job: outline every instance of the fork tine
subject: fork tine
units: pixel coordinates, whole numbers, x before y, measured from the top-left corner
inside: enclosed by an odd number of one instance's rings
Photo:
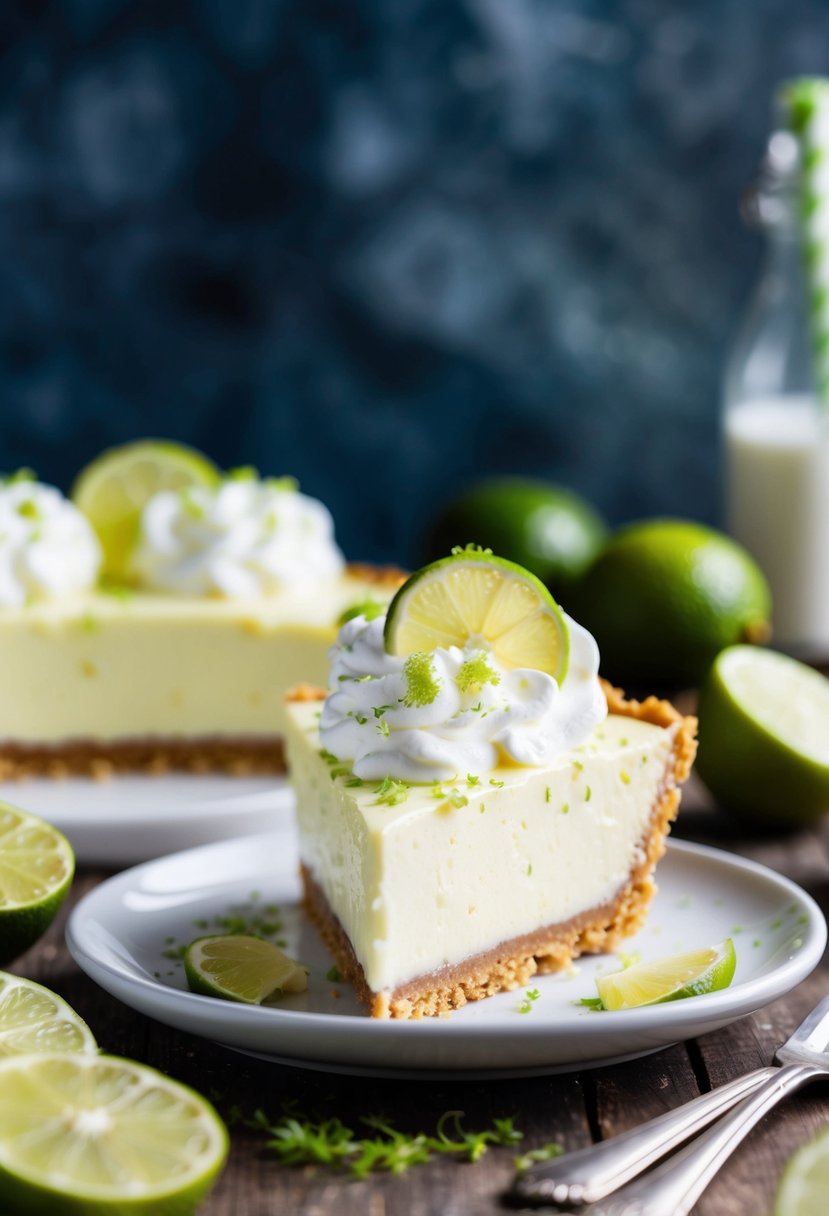
[[[829,1048],[829,996],[826,996],[817,1004],[800,1024],[780,1051],[795,1045],[800,1053],[805,1050],[819,1054],[825,1054]]]

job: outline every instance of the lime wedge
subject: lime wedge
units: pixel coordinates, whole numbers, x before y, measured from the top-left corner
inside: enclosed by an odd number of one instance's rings
[[[697,769],[710,790],[724,806],[760,819],[785,825],[809,823],[829,808],[829,680],[811,668],[774,651],[748,646],[734,646],[720,653],[702,686],[699,703],[699,749]]]
[[[57,829],[36,817],[0,801],[0,966],[17,958],[43,934],[53,920],[69,890],[74,872],[74,855],[68,841]]]
[[[116,1213],[122,1216],[193,1212],[222,1167],[229,1143],[224,1125],[212,1107],[195,1092],[148,1067],[114,1057],[67,1055],[23,1055],[0,1061],[0,1193],[9,1209],[58,1216]]]
[[[775,1200],[774,1216],[825,1216],[829,1191],[829,1130],[825,1130],[801,1147],[788,1162],[779,1184]]]
[[[304,968],[288,957],[272,942],[251,935],[219,935],[199,938],[187,947],[184,957],[185,974],[191,990],[200,994],[250,1004],[258,1004],[286,993],[295,993],[307,990],[307,974]]]
[[[730,985],[736,967],[736,956],[731,938],[721,944],[651,962],[639,963],[621,971],[597,978],[596,984],[604,1008],[608,1010],[628,1009],[663,1003],[725,989]]]
[[[97,1044],[87,1025],[62,998],[38,984],[14,975],[0,972],[0,1058],[28,1053],[59,1052],[80,1052],[97,1053]]]
[[[384,634],[386,651],[398,655],[432,651],[438,647],[473,645],[490,651],[506,669],[529,668],[544,671],[561,682],[566,676],[570,639],[565,617],[545,586],[534,575],[516,564],[470,547],[426,566],[413,574],[395,595],[388,609]]]
[[[129,576],[129,557],[137,539],[141,511],[153,495],[164,490],[176,490],[195,485],[216,485],[220,478],[219,470],[206,456],[186,446],[166,441],[142,440],[105,451],[79,474],[72,488],[71,496],[76,505],[90,520],[100,540],[104,555],[103,574],[114,580],[126,581]]]

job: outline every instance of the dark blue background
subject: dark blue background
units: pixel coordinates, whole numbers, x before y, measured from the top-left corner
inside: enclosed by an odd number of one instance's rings
[[[348,555],[412,561],[424,518],[468,480],[489,471],[526,471],[560,480],[590,497],[614,521],[657,512],[718,519],[717,391],[724,357],[756,267],[760,242],[741,228],[736,203],[764,148],[774,85],[790,74],[828,69],[829,7],[819,0],[701,0],[681,6],[654,0],[200,0],[135,4],[124,0],[64,0],[63,4],[6,2],[0,8],[0,466],[29,465],[61,485],[104,445],[146,434],[175,436],[201,446],[226,466],[250,461],[270,473],[291,473],[332,507]]]

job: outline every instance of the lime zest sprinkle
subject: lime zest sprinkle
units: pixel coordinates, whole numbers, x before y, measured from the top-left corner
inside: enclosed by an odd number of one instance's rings
[[[387,738],[390,736],[390,727],[387,721],[381,718],[376,724],[376,730],[382,737]]]
[[[585,802],[589,802],[591,798],[592,792],[590,785],[587,785],[585,789]]]
[[[459,669],[455,678],[456,685],[461,694],[466,694],[480,691],[485,684],[498,685],[501,677],[492,667],[485,652],[481,651],[464,662]]]
[[[565,815],[569,813],[569,803],[565,802],[561,808],[561,813]]]
[[[501,788],[504,786],[505,782],[502,780],[491,778],[489,780],[489,784],[497,788]]]
[[[325,748],[320,748],[318,754],[328,765],[340,763],[339,758]]]
[[[277,476],[269,476],[263,479],[263,484],[271,489],[283,492],[294,493],[299,490],[299,482],[294,476],[288,475]],[[256,474],[256,469],[252,471]]]
[[[364,783],[360,777],[356,776],[352,776],[350,779],[345,782],[346,788],[356,788],[361,787]]]
[[[548,785],[545,789],[545,803],[549,803],[551,799],[551,790]]]
[[[527,866],[527,870],[526,872],[528,877],[532,875],[533,867],[531,861]]]
[[[4,486],[9,486],[24,482],[32,482],[37,481],[37,475],[32,469],[25,467],[21,467],[15,471],[0,478],[0,483]]]
[[[373,707],[373,711],[374,717],[379,719],[382,718],[386,711],[394,708],[394,704],[385,704],[379,706]]]
[[[332,965],[327,972],[325,977],[327,981],[334,983],[341,982],[342,978],[341,974],[336,965]]]
[[[203,504],[199,503],[193,496],[192,492],[195,487],[189,486],[184,486],[179,491],[179,501],[185,513],[191,518],[196,521],[203,519],[206,513]]]
[[[425,652],[414,652],[407,657],[403,667],[403,676],[406,683],[406,691],[401,703],[407,708],[423,707],[432,704],[440,693],[441,683],[435,674],[432,656]]]
[[[480,776],[472,774],[467,774],[466,779],[467,785],[471,788],[480,785]]]
[[[447,795],[448,801],[451,802],[454,807],[459,808],[468,805],[468,798],[458,790],[454,788]]]
[[[459,545],[453,546],[450,552],[452,556],[457,556],[467,554],[471,554],[487,556],[492,556],[494,551],[490,548],[484,547],[471,542],[463,546]]]
[[[410,787],[408,782],[385,776],[375,790],[377,797],[376,805],[385,805],[394,806],[407,800]]]
[[[42,513],[36,502],[32,499],[26,499],[19,503],[17,507],[17,514],[26,519],[39,522],[42,520]]]
[[[368,623],[385,613],[386,606],[373,599],[369,599],[354,604],[344,610],[337,619],[336,623],[339,628],[359,616],[363,616]],[[350,678],[346,676],[339,676],[341,680]]]
[[[584,1007],[592,1011],[597,1012],[604,1011],[604,1005],[600,997],[583,997],[573,1002],[574,1005]]]
[[[623,784],[630,785],[631,781],[631,778],[628,772],[624,770],[620,770],[620,778]]]
[[[518,1012],[522,1014],[527,1014],[531,1012],[535,1002],[540,998],[540,992],[538,988],[528,989],[525,993],[524,998],[518,1007]]]
[[[259,472],[253,465],[244,465],[228,470],[225,476],[225,480],[230,482],[247,481],[254,481],[259,480]]]

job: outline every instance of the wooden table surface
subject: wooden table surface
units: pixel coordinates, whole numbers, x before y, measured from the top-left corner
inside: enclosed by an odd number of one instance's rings
[[[826,961],[794,991],[772,1005],[720,1031],[632,1062],[560,1076],[478,1082],[405,1082],[343,1077],[260,1063],[172,1029],[137,1014],[103,992],[76,967],[63,944],[67,908],[46,936],[14,969],[60,992],[90,1024],[104,1050],[144,1061],[193,1086],[212,1099],[226,1118],[262,1107],[275,1118],[287,1099],[309,1115],[338,1116],[351,1127],[360,1115],[382,1112],[403,1130],[432,1132],[440,1115],[448,1109],[464,1110],[468,1127],[482,1130],[494,1117],[513,1116],[524,1135],[522,1150],[556,1140],[568,1151],[614,1135],[742,1073],[769,1063],[775,1050],[829,986]],[[231,1128],[232,1148],[227,1166],[216,1187],[198,1211],[204,1216],[260,1216],[279,1212],[326,1216],[478,1216],[503,1210],[501,1197],[513,1178],[513,1149],[492,1148],[474,1165],[439,1157],[398,1177],[384,1175],[357,1182],[328,1168],[287,1168],[268,1156],[262,1135],[237,1121]],[[817,1085],[788,1100],[751,1133],[693,1210],[696,1216],[758,1216],[770,1212],[777,1180],[791,1152],[829,1122],[829,1088]],[[829,833],[824,829],[799,832],[792,836],[750,837],[743,826],[711,807],[702,789],[691,780],[675,834],[681,838],[713,844],[764,863],[795,880],[814,897],[825,913],[829,907]],[[81,869],[75,881],[69,907],[106,876],[105,870]]]

